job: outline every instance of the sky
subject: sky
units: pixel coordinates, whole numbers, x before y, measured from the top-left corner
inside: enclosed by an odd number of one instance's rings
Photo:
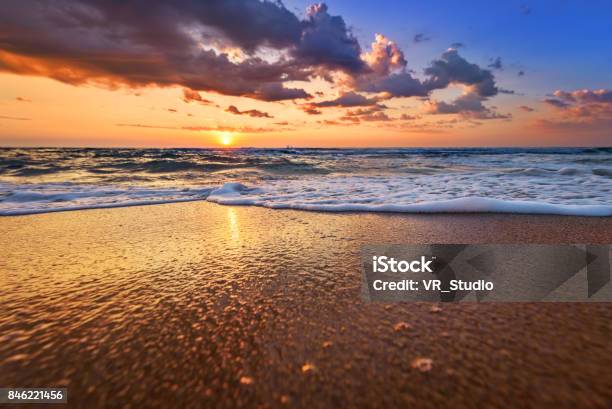
[[[390,1],[362,2],[335,0],[317,4],[305,1],[215,0],[138,1],[75,0],[4,0],[0,13],[0,146],[175,147],[287,147],[496,146],[612,146],[612,3],[608,1]]]

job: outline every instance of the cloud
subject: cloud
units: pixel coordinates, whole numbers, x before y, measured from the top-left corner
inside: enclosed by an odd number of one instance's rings
[[[594,90],[583,89],[570,92],[560,90],[554,91],[554,96],[568,102],[583,103],[599,103],[612,104],[612,90],[606,90],[604,89]]]
[[[491,63],[489,64],[488,65],[489,68],[497,70],[503,70],[503,65],[501,57],[496,57],[495,59],[491,59]]]
[[[424,33],[417,33],[413,38],[413,42],[415,43],[419,43],[426,42],[431,40],[431,38]]]
[[[345,125],[347,124],[343,123],[333,120],[329,120],[325,119],[326,120],[316,121],[320,124],[333,126],[338,125]]]
[[[607,139],[609,142],[609,132],[612,127],[612,90],[602,89],[593,90],[585,89],[570,91],[557,90],[553,93],[553,97],[543,100],[543,103],[550,105],[554,108],[550,116],[546,118],[537,118],[534,124],[537,128],[543,128],[560,132],[567,131],[574,131],[578,130],[582,132],[591,133],[599,136],[604,144]]]
[[[340,121],[350,122],[355,124],[359,124],[361,122],[360,118],[356,116],[351,116],[345,115],[339,118]]]
[[[270,114],[254,109],[249,110],[241,111],[235,106],[234,105],[230,105],[225,111],[231,113],[235,115],[247,115],[252,117],[263,118],[274,118]]]
[[[501,92],[491,71],[469,62],[458,53],[459,44],[445,52],[425,69],[423,80],[413,76],[404,54],[397,44],[381,34],[377,34],[369,49],[364,52],[354,34],[341,16],[330,14],[327,5],[320,3],[309,7],[304,18],[299,18],[279,1],[261,0],[194,1],[190,0],[131,2],[95,0],[41,0],[33,6],[20,0],[5,0],[0,9],[0,71],[24,75],[43,76],[74,85],[89,84],[108,87],[183,87],[183,102],[212,103],[201,96],[200,91],[271,101],[311,99],[311,95],[297,84],[319,77],[333,82],[348,92],[335,100],[297,104],[307,114],[320,114],[319,108],[368,106],[393,97],[427,97],[434,91],[455,84],[465,85],[467,93],[474,93],[484,100]],[[429,38],[420,32],[415,38],[421,43]]]
[[[521,77],[525,75],[525,71],[521,70],[519,72],[518,70],[517,76]]]
[[[199,92],[187,88],[183,88],[183,101],[187,103],[196,102],[198,102],[202,104],[212,104],[212,101],[202,98],[202,97]]]
[[[543,102],[556,108],[560,113],[564,121],[569,122],[573,121],[582,122],[595,122],[601,120],[612,120],[612,90],[600,89],[596,90],[582,89],[569,92],[569,91],[558,90],[553,93],[554,98],[546,98]]]
[[[221,125],[213,126],[201,126],[197,125],[193,126],[169,126],[134,123],[119,123],[115,126],[122,127],[127,127],[151,129],[178,130],[196,132],[228,132],[251,133],[262,133],[275,131],[276,129],[259,127],[241,126],[225,126]]]
[[[335,99],[331,100],[314,103],[309,104],[314,107],[324,108],[329,107],[347,107],[368,106],[375,105],[379,102],[379,98],[369,98],[354,92],[348,92]]]
[[[300,109],[304,112],[309,115],[319,115],[323,112],[316,107],[311,104],[305,104],[300,106]]]
[[[371,45],[371,51],[362,55],[363,60],[365,61],[369,68],[367,72],[358,74],[352,77],[350,82],[353,88],[358,91],[374,93],[385,93],[392,97],[402,97],[423,96],[427,95],[428,91],[418,79],[415,79],[407,69],[407,62],[403,53],[395,43],[383,35],[377,34],[374,41]]]
[[[482,103],[500,93],[513,94],[514,91],[498,88],[494,76],[491,71],[469,62],[459,54],[456,49],[451,48],[444,52],[439,59],[435,60],[425,69],[425,74],[429,76],[423,81],[423,85],[429,92],[438,89],[443,89],[452,84],[464,85],[464,94],[450,102],[432,100],[426,103],[425,112],[432,114],[458,114],[464,117],[475,119],[510,119],[511,115],[497,113]],[[498,63],[501,67],[501,58]]]
[[[229,1],[180,1],[172,3],[179,3],[181,8],[187,13],[193,13],[192,19],[205,26],[215,28],[225,35],[236,45],[249,51],[255,50],[259,46],[268,46],[274,48],[282,48],[296,44],[299,40],[302,33],[301,23],[297,17],[280,2],[272,1],[246,0],[246,1],[231,0]]]
[[[390,121],[391,119],[387,114],[383,112],[383,107],[379,105],[363,108],[358,108],[354,110],[348,110],[339,120],[357,123],[361,121]]]
[[[479,95],[477,93],[469,92],[457,98],[453,101],[449,103],[442,101],[428,101],[425,106],[427,114],[459,114],[465,117],[475,119],[509,119],[510,115],[499,114],[484,105],[483,102],[486,98]]]
[[[15,98],[16,101],[23,102],[32,102],[31,100],[23,97],[19,97],[19,96]]]
[[[429,76],[424,82],[425,87],[429,90],[442,89],[453,83],[466,85],[471,87],[476,94],[483,97],[489,97],[497,95],[498,91],[493,74],[488,70],[480,68],[477,64],[470,63],[462,57],[461,57],[456,49],[449,49],[442,54],[441,58],[433,61],[430,66],[425,69],[425,74]]]
[[[466,112],[482,112],[486,110],[486,108],[482,103],[482,97],[480,97],[476,94],[472,93],[468,93],[459,97],[454,101],[449,103],[441,101],[430,101],[427,105],[428,109],[428,113],[437,114],[452,114]]]
[[[272,102],[277,101],[299,99],[307,99],[313,97],[302,89],[296,88],[285,88],[281,83],[270,83],[262,86],[253,92],[245,95],[260,100]]]
[[[455,42],[451,44],[451,48],[456,49],[457,49],[465,47],[465,44],[461,42]]]
[[[565,108],[569,106],[570,104],[559,99],[553,98],[548,98],[543,100],[546,104],[550,105],[557,108]]]
[[[140,2],[42,0],[37,7],[17,0],[5,0],[0,11],[2,23],[2,40],[0,44],[0,71],[26,75],[44,76],[74,85],[91,84],[114,87],[179,86],[196,91],[208,91],[237,96],[247,96],[267,100],[277,100],[308,96],[304,90],[282,88],[283,81],[306,80],[313,69],[303,63],[284,58],[269,61],[253,55],[256,49],[266,46],[279,51],[299,48],[305,24],[279,2],[252,0],[215,1],[199,2],[180,0],[171,2],[149,1],[145,6]],[[238,60],[231,58],[229,50],[238,46],[243,56]]]
[[[361,49],[357,40],[347,27],[341,16],[333,16],[329,14],[327,5],[322,3],[310,6],[307,10],[306,20],[302,22],[301,40],[292,53],[303,64],[318,66],[323,66],[327,68],[343,70],[349,72],[359,72],[365,68],[365,64],[360,57]]]
[[[414,77],[407,67],[406,59],[401,51],[395,44],[382,35],[377,35],[369,53],[365,53],[363,58],[371,69],[366,73],[361,73],[353,76],[351,84],[355,90],[368,93],[378,93],[379,100],[395,97],[428,97],[433,90],[446,88],[452,84],[459,84],[465,86],[464,95],[451,103],[432,101],[427,111],[431,113],[456,113],[464,116],[479,117],[484,119],[501,118],[509,118],[509,115],[497,114],[491,109],[484,106],[483,102],[499,93],[513,94],[514,91],[498,88],[492,72],[468,61],[460,55],[456,49],[450,49],[444,52],[439,59],[434,60],[424,71],[426,78],[422,81]],[[360,96],[360,105],[366,105],[365,97]],[[323,106],[328,105],[339,105],[334,102],[325,102]],[[369,101],[370,105],[379,101]]]
[[[173,113],[179,112],[175,109],[173,108],[172,108],[168,108],[167,111]]]
[[[391,119],[388,115],[383,112],[375,112],[375,113],[359,116],[360,120],[365,121],[377,121],[375,122],[382,121],[390,121]]]
[[[534,112],[535,110],[535,109],[525,105],[521,105],[520,107],[519,105],[519,109],[525,112]]]
[[[392,72],[398,70],[403,70],[407,66],[407,62],[403,53],[399,48],[396,43],[390,40],[382,34],[376,34],[375,40],[371,45],[371,51],[362,55],[362,58],[368,66],[371,72],[377,75],[382,76],[388,75]]]
[[[396,97],[405,97],[424,96],[428,95],[429,90],[424,86],[422,82],[414,78],[409,72],[404,72],[400,73],[392,74],[386,77],[375,79],[370,82],[360,86],[360,90],[367,92],[376,92],[387,93],[391,96]]]

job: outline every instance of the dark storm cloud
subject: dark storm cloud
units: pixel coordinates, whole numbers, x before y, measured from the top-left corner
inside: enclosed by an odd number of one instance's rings
[[[234,105],[230,105],[225,111],[229,113],[231,113],[235,115],[247,115],[252,117],[263,118],[273,118],[273,116],[272,116],[266,112],[261,111],[254,109],[249,110],[241,111],[235,106]]]
[[[425,74],[430,77],[423,84],[430,90],[446,88],[449,84],[456,83],[474,87],[474,92],[483,97],[495,96],[498,92],[493,74],[488,70],[480,68],[477,64],[470,63],[459,55],[458,51],[454,49],[449,49],[442,54],[441,58],[432,62],[430,66],[425,69]]]

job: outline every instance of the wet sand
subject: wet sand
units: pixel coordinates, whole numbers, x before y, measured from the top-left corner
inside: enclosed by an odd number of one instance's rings
[[[226,207],[204,202],[174,204],[0,218],[0,387],[68,387],[69,407],[90,408],[115,407],[147,408],[210,407],[389,408],[394,407],[437,408],[485,407],[490,408],[605,408],[612,403],[612,304],[426,304],[369,304],[361,301],[360,247],[365,243],[612,243],[612,218],[502,215],[423,215],[329,214],[248,207]],[[412,366],[418,358],[431,359],[431,367],[421,370]]]

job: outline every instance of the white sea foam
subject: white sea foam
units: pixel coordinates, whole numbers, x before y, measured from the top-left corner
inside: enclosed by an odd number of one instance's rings
[[[505,213],[528,214],[572,215],[587,216],[612,216],[612,205],[578,205],[556,204],[532,201],[508,200],[471,196],[433,201],[408,202],[400,192],[385,197],[368,194],[350,197],[340,194],[333,197],[321,195],[313,189],[304,189],[300,192],[287,190],[263,188],[250,189],[238,183],[228,183],[218,189],[213,190],[207,200],[224,205],[251,205],[279,209],[293,209],[332,212],[388,212],[411,213]]]
[[[81,209],[115,207],[200,200],[227,205],[244,205],[322,211],[395,212],[420,213],[451,212],[492,212],[600,216],[612,216],[612,149],[454,149],[234,150],[223,151],[203,150],[68,150],[56,149],[34,150],[0,150],[0,215],[17,215]]]
[[[132,206],[201,200],[206,199],[211,189],[155,189],[138,187],[126,188],[114,188],[86,185],[65,184],[29,185],[21,187],[13,186],[9,187],[5,184],[0,184],[0,191],[7,191],[0,201],[0,215],[22,215],[62,211]]]
[[[19,215],[83,209],[105,208],[204,200],[224,205],[250,205],[278,209],[294,209],[331,212],[392,212],[415,213],[454,213],[477,212],[600,216],[612,216],[612,204],[571,204],[549,203],[532,200],[516,200],[471,196],[449,198],[442,194],[438,200],[429,199],[436,194],[423,195],[430,200],[418,200],[419,190],[406,186],[402,189],[388,183],[362,183],[352,180],[329,180],[317,186],[313,183],[296,182],[286,183],[272,182],[267,185],[256,187],[235,182],[227,183],[215,189],[148,189],[144,188],[114,189],[68,185],[30,186],[28,190],[15,191],[4,198],[0,203],[0,215]]]

